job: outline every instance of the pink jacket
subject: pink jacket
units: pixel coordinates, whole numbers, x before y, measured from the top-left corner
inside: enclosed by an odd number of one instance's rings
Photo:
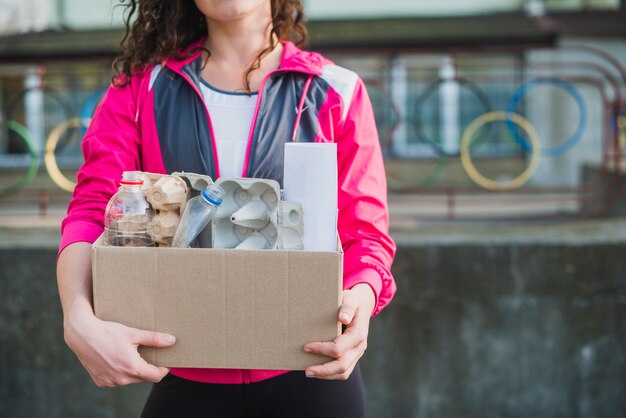
[[[282,184],[283,144],[288,141],[336,142],[338,151],[338,230],[344,252],[344,290],[362,282],[370,285],[376,296],[375,315],[390,302],[397,288],[390,270],[396,247],[388,234],[388,217],[385,174],[372,107],[363,83],[355,73],[338,66],[316,53],[305,52],[286,41],[280,67],[268,75],[261,84],[250,134],[242,177],[272,178]],[[78,182],[62,226],[62,237],[59,253],[68,245],[75,242],[94,242],[103,230],[103,213],[108,200],[116,192],[123,170],[139,170],[158,173],[181,171],[203,173],[219,179],[219,164],[209,115],[199,90],[201,60],[199,52],[184,60],[171,59],[163,66],[155,66],[133,76],[125,87],[110,87],[99,106],[83,141],[84,164],[77,174]],[[172,369],[172,373],[187,379],[215,383],[243,383],[260,381],[285,372],[272,370]]]

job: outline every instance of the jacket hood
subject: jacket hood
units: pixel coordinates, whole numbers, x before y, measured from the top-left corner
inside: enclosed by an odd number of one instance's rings
[[[312,52],[304,51],[299,48],[291,41],[281,41],[283,45],[283,53],[281,59],[280,68],[287,71],[293,71],[316,75],[321,75],[323,66],[333,63],[316,52]],[[184,67],[201,57],[201,51],[200,47],[204,42],[206,38],[201,38],[181,50],[183,56],[188,51],[196,49],[194,53],[185,59],[179,60],[172,58],[167,60],[166,65],[172,69],[180,71]]]

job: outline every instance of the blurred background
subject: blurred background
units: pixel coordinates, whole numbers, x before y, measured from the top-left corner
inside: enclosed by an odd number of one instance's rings
[[[372,322],[368,352],[361,362],[366,377],[369,417],[582,417],[624,417],[626,412],[626,163],[626,0],[342,0],[306,0],[311,49],[321,51],[339,64],[357,71],[365,81],[374,107],[387,170],[392,234],[399,247],[393,270],[399,289],[393,303]],[[122,13],[115,0],[0,0],[0,370],[0,412],[8,417],[137,417],[150,386],[142,385],[112,389],[97,389],[63,341],[62,318],[56,288],[55,261],[59,230],[81,161],[80,140],[111,78],[111,63],[123,34]]]

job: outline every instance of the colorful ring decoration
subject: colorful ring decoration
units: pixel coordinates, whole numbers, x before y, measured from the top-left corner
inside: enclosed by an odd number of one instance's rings
[[[380,144],[383,151],[389,149],[394,133],[401,123],[398,107],[393,101],[389,94],[383,88],[368,83],[367,90],[373,110]]]
[[[461,144],[461,161],[464,168],[470,178],[478,185],[486,189],[494,191],[510,191],[521,187],[527,183],[537,169],[540,155],[540,143],[538,135],[535,129],[528,120],[517,114],[499,111],[483,114],[470,123],[462,135]],[[530,148],[530,161],[525,170],[517,177],[511,180],[504,182],[499,182],[489,179],[481,174],[476,168],[471,160],[470,151],[471,143],[477,130],[484,125],[496,121],[509,121],[522,128],[528,136],[531,144]]]
[[[26,144],[27,150],[31,157],[30,164],[25,176],[13,185],[5,186],[0,185],[0,197],[8,195],[30,184],[35,178],[39,169],[39,160],[36,153],[30,133],[26,127],[18,122],[11,120],[3,122],[3,124],[7,130],[15,132],[23,141]]]
[[[80,118],[83,120],[91,119],[93,116],[97,107],[106,93],[108,88],[100,88],[94,92],[89,95],[85,101],[81,109]],[[87,133],[86,132],[86,128],[87,127],[83,126],[83,134]]]
[[[529,91],[543,84],[550,84],[561,88],[570,94],[575,100],[579,109],[580,118],[575,131],[564,143],[550,148],[544,148],[541,155],[552,157],[560,155],[566,152],[574,146],[582,138],[587,126],[587,107],[584,99],[580,92],[571,84],[561,79],[554,77],[539,77],[527,81],[519,86],[511,98],[508,105],[508,112],[512,114],[516,113],[519,104],[525,94]],[[521,137],[514,124],[511,120],[507,120],[507,126],[514,138],[524,150],[531,151],[529,145],[525,139]]]
[[[415,103],[415,114],[420,116],[423,112],[423,108],[425,103],[440,85],[446,82],[455,82],[474,94],[480,103],[482,108],[482,113],[485,114],[492,111],[492,107],[487,94],[480,89],[476,84],[465,78],[459,77],[449,80],[440,78],[430,83],[418,97]],[[440,142],[436,139],[430,138],[424,133],[422,119],[416,118],[413,122],[418,140],[431,146],[436,153],[443,156],[452,157],[459,156],[456,154],[446,153],[443,149]]]
[[[51,132],[46,142],[46,147],[44,157],[45,166],[51,179],[61,188],[69,192],[73,192],[76,185],[76,183],[68,179],[63,175],[56,162],[55,151],[58,144],[63,134],[69,129],[81,128],[89,125],[91,119],[72,118],[57,125]]]
[[[457,157],[452,157],[437,155],[434,159],[430,157],[420,158],[420,161],[427,161],[432,162],[434,166],[423,179],[416,182],[415,185],[420,188],[428,188],[433,186],[445,171],[446,168],[449,161]],[[400,189],[401,182],[399,180],[389,176],[388,183],[391,189]],[[400,128],[406,124],[407,128],[413,130],[410,132],[414,135],[415,127],[412,120],[407,120],[406,122],[402,122],[399,126]]]
[[[71,102],[67,98],[67,97],[57,90],[49,86],[41,86],[37,87],[29,87],[24,89],[14,96],[7,104],[7,110],[6,115],[8,120],[14,120],[19,107],[18,105],[25,99],[28,93],[37,91],[42,93],[46,97],[53,99],[62,111],[66,120],[74,116],[74,108]],[[60,146],[61,150],[65,144],[61,144]]]
[[[107,88],[101,88],[93,92],[89,95],[82,106],[81,111],[80,118],[84,120],[92,118],[95,111],[97,107],[101,101],[107,90]]]

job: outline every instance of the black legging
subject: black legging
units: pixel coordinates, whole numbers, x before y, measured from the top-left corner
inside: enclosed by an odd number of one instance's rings
[[[361,418],[365,417],[363,384],[360,369],[358,364],[347,381],[325,381],[313,378],[306,378],[303,371],[294,371],[264,381],[248,384],[214,384],[193,382],[169,374],[159,383],[154,385],[142,413],[142,418],[320,418]]]

